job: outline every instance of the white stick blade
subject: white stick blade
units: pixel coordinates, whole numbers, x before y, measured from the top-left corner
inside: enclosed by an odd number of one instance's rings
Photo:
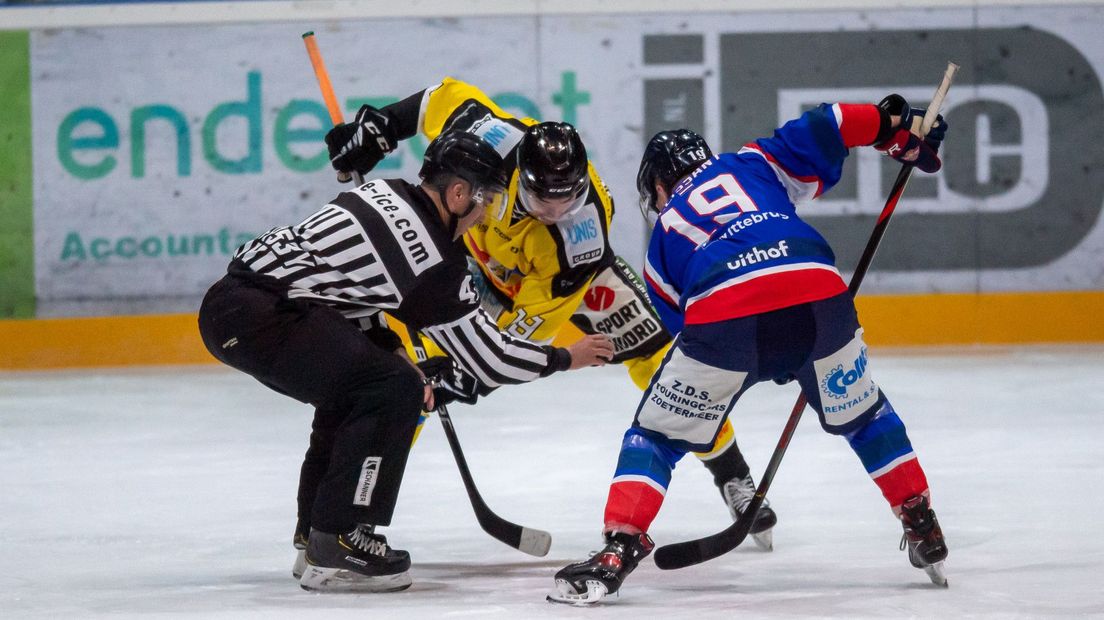
[[[542,530],[534,529],[523,527],[518,548],[521,552],[538,557],[544,557],[549,551],[551,543],[551,534]]]

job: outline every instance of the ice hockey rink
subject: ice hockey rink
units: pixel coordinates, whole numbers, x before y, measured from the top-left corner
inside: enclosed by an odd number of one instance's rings
[[[951,588],[937,588],[898,551],[900,527],[844,440],[822,433],[811,411],[803,419],[769,496],[780,517],[771,554],[749,544],[715,561],[678,571],[659,571],[649,557],[631,576],[620,594],[595,608],[581,609],[544,602],[556,569],[600,547],[601,512],[621,437],[639,397],[621,368],[589,369],[499,391],[475,407],[455,406],[451,411],[477,484],[491,507],[508,519],[553,533],[551,552],[544,558],[531,558],[497,542],[478,528],[440,426],[432,419],[412,453],[394,524],[385,530],[393,544],[412,553],[414,585],[404,593],[369,595],[316,594],[302,591],[290,575],[297,475],[310,424],[309,408],[270,392],[245,375],[218,367],[0,374],[0,543],[7,565],[0,578],[0,618],[549,618],[1036,617],[1104,616],[1104,558],[1101,438],[1104,434],[1104,349],[1097,347],[872,352],[871,369],[903,417],[931,484],[934,502],[952,552],[945,566]],[[705,469],[690,457],[681,463],[652,534],[659,545],[704,535],[725,527],[728,517]],[[750,391],[734,415],[739,438],[756,474],[762,471],[795,398],[796,387],[763,384]]]

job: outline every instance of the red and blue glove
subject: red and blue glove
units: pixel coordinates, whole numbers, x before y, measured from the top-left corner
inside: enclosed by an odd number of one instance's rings
[[[882,100],[877,106],[890,115],[900,117],[900,121],[887,139],[881,140],[873,146],[903,164],[915,166],[925,173],[936,173],[941,167],[942,163],[938,155],[938,150],[946,133],[947,125],[942,116],[938,115],[928,134],[922,139],[912,131],[919,132],[925,110],[911,107],[901,95],[892,94]]]

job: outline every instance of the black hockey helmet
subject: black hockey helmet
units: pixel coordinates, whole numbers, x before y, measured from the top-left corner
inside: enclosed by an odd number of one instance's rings
[[[551,223],[573,215],[584,204],[589,186],[588,159],[585,147],[576,129],[571,124],[560,122],[544,122],[528,128],[517,148],[517,166],[519,174],[519,194],[523,207],[529,214],[546,223]]]
[[[687,129],[660,131],[651,138],[644,151],[637,177],[637,187],[639,192],[641,210],[646,215],[659,212],[663,205],[656,205],[657,197],[655,187],[657,181],[669,192],[674,184],[714,155],[709,146],[699,134]]]
[[[461,131],[446,131],[436,137],[427,147],[419,175],[422,179],[433,182],[434,178],[446,174],[458,176],[473,185],[473,192],[483,189],[495,193],[504,192],[508,182],[503,159],[489,143],[474,134]]]

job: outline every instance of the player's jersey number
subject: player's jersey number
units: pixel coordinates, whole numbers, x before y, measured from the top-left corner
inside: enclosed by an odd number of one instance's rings
[[[715,227],[737,217],[742,213],[759,210],[755,203],[732,174],[725,173],[705,182],[693,189],[687,197],[686,202],[695,213],[708,219],[708,231],[691,223],[675,208],[668,208],[659,218],[665,232],[673,230],[699,246],[707,242]],[[718,212],[732,205],[736,205],[737,213],[714,215]]]

